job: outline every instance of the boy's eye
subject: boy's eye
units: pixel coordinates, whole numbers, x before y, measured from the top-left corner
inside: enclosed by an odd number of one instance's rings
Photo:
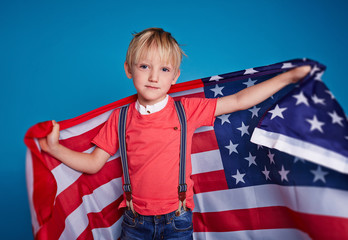
[[[143,69],[147,69],[149,67],[146,65],[140,65],[140,68]]]
[[[167,72],[171,71],[169,69],[164,67],[163,69],[162,67],[162,71]]]

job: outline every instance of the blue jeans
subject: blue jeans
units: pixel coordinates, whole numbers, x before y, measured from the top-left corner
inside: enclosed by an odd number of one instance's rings
[[[122,227],[121,240],[148,240],[163,239],[167,240],[176,239],[186,240],[193,239],[192,210],[182,211],[179,216],[175,216],[175,211],[164,215],[154,216],[145,216],[137,214],[136,213],[136,217],[131,210],[125,210],[123,217]]]

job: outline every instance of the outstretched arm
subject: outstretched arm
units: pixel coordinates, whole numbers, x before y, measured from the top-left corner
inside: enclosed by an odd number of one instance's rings
[[[106,152],[97,146],[91,153],[83,153],[72,150],[60,144],[59,143],[59,124],[52,120],[53,126],[52,132],[46,137],[38,140],[42,150],[48,153],[56,158],[68,166],[78,171],[90,174],[93,174],[99,171],[104,165],[111,155]]]
[[[224,97],[218,99],[216,108],[215,115],[216,116],[250,108],[265,100],[289,84],[297,82],[304,77],[310,72],[311,68],[310,66],[302,66],[293,69],[284,73],[278,75],[268,80],[253,86],[247,88],[240,91],[235,94]]]

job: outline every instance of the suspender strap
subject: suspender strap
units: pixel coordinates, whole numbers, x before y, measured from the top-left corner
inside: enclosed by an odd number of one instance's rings
[[[175,101],[175,108],[177,112],[181,128],[180,141],[180,154],[179,177],[179,184],[178,188],[179,202],[179,207],[177,212],[180,216],[182,206],[186,211],[186,193],[187,189],[186,178],[186,157],[187,149],[186,151],[187,141],[187,121],[185,112],[182,103],[179,101]],[[125,193],[127,206],[135,213],[133,206],[132,199],[132,192],[129,174],[128,167],[126,147],[126,121],[128,109],[128,105],[121,108],[120,110],[118,128],[119,149],[121,158],[122,167],[123,171],[124,181],[123,189]]]
[[[186,193],[187,189],[186,178],[186,157],[187,149],[186,151],[187,143],[187,121],[185,112],[182,103],[179,101],[175,101],[175,106],[179,119],[181,127],[180,146],[180,155],[179,176],[179,184],[178,189],[179,201],[179,205],[177,213],[180,215],[181,210],[182,206],[186,211]]]
[[[129,174],[126,147],[126,122],[128,109],[128,105],[123,107],[120,110],[118,128],[119,148],[120,152],[122,167],[124,179],[124,182],[123,189],[125,193],[126,197],[126,203],[129,208],[134,212],[134,210],[132,200],[132,192]]]

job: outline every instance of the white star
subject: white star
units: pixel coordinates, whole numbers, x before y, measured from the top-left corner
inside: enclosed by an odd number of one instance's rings
[[[294,159],[294,163],[298,162],[299,161],[303,163],[305,163],[305,160],[301,158],[295,157]]]
[[[243,85],[244,83],[247,87],[254,86],[256,81],[258,80],[251,80],[251,78],[249,78],[247,82],[243,82]]]
[[[311,131],[312,131],[316,129],[317,130],[321,132],[322,134],[323,132],[322,127],[325,123],[324,122],[320,122],[317,118],[315,114],[313,117],[313,119],[307,119],[305,120],[311,124],[310,132]]]
[[[295,95],[292,96],[297,99],[296,104],[297,105],[301,104],[302,103],[308,106],[309,106],[308,100],[303,93],[303,92],[302,90],[299,94]]]
[[[269,151],[269,152],[267,156],[268,156],[270,160],[270,164],[273,164],[271,163],[275,164],[274,157],[275,154],[272,154],[270,150]]]
[[[237,185],[240,181],[241,182],[245,183],[244,179],[242,178],[246,175],[244,174],[239,173],[239,172],[238,168],[237,171],[236,175],[232,175],[232,177],[236,179],[236,183]]]
[[[214,97],[216,97],[218,95],[222,95],[223,97],[222,89],[225,87],[219,87],[217,83],[214,88],[210,89],[210,90],[214,92]]]
[[[223,114],[225,115],[221,115],[216,118],[219,118],[221,120],[221,124],[222,126],[225,122],[230,123],[229,119],[228,119],[230,115],[231,114]]]
[[[255,117],[254,116],[258,117],[258,111],[261,109],[256,107],[256,106],[252,107],[254,108],[248,109],[252,114],[252,117],[251,118]]]
[[[348,140],[348,136],[345,136],[345,139]]]
[[[315,95],[313,95],[312,98],[313,102],[317,104],[320,104],[325,105],[325,101],[324,103],[325,99],[323,98],[319,98]]]
[[[310,172],[314,174],[314,178],[313,182],[315,182],[319,180],[320,180],[324,183],[326,183],[325,176],[326,174],[327,176],[328,172],[322,171],[321,167],[319,165],[318,168],[315,170],[311,170]]]
[[[250,135],[248,131],[249,126],[244,125],[244,122],[242,122],[242,126],[238,128],[237,129],[241,131],[241,137],[245,134]]]
[[[316,66],[318,65],[316,65],[311,69],[310,74],[311,76],[317,71],[321,69]]]
[[[330,112],[328,113],[332,119],[332,124],[336,123],[343,127],[343,123],[342,122],[344,119],[337,114],[336,111],[333,111],[331,114]]]
[[[267,181],[268,179],[271,180],[270,176],[269,178],[270,171],[268,171],[266,167],[265,165],[265,170],[261,172],[264,174],[266,178]]]
[[[252,68],[248,68],[250,69],[245,69],[244,75],[249,74],[253,74],[259,72],[257,71]]]
[[[245,158],[243,158],[249,162],[249,168],[252,164],[257,165],[255,161],[256,156],[252,156],[250,152],[249,151],[249,156]]]
[[[292,68],[296,66],[291,63],[283,63],[282,67],[281,68],[281,69]]]
[[[331,91],[330,90],[326,90],[326,92],[330,95],[331,99],[335,99],[335,98]]]
[[[269,111],[269,113],[271,113],[272,114],[271,119],[271,120],[276,117],[278,116],[279,117],[283,119],[284,119],[282,112],[286,110],[288,108],[279,108],[278,103],[274,109]]]
[[[210,81],[220,81],[218,80],[222,79],[224,78],[218,75],[214,75],[216,76],[212,76],[209,80]]]
[[[230,155],[234,152],[238,154],[238,150],[237,152],[236,147],[239,145],[237,144],[233,144],[233,143],[230,139],[230,142],[228,146],[225,146],[225,149],[226,147],[229,151],[229,155]]]
[[[322,76],[324,73],[324,71],[320,72],[318,72],[315,77],[314,80],[321,81],[322,81]]]
[[[259,148],[263,149],[263,146],[262,145],[258,145],[257,143],[257,150],[261,149]]]
[[[282,165],[281,171],[278,171],[281,176],[281,181],[288,181],[287,175],[290,171],[284,169],[284,166]]]

